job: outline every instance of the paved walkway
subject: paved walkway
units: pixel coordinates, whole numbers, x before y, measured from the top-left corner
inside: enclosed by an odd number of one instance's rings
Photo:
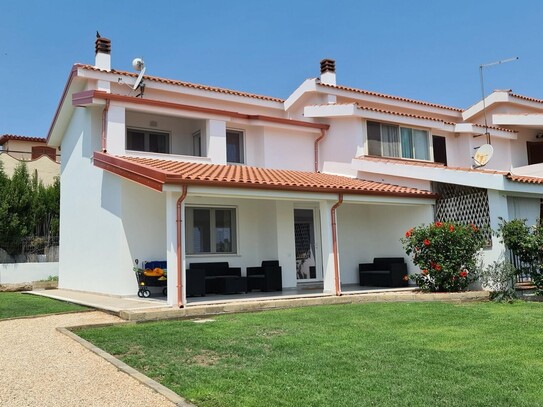
[[[98,311],[81,313],[48,316],[0,321],[0,406],[5,407],[34,406],[46,407],[53,406],[92,406],[103,407],[136,406],[171,407],[176,405],[160,394],[146,386],[72,339],[56,330],[59,327],[118,322],[123,321],[115,316]]]

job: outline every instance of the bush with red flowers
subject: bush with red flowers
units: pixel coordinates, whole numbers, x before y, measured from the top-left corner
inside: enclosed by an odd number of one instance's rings
[[[412,256],[414,264],[420,268],[421,273],[412,275],[411,279],[424,291],[433,292],[455,292],[465,290],[469,284],[477,279],[476,267],[478,254],[484,245],[485,241],[481,232],[474,224],[467,225],[445,222],[436,222],[426,226],[424,225],[410,229],[401,240],[407,254]]]

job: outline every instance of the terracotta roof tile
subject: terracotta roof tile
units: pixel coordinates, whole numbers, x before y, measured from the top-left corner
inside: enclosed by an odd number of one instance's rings
[[[509,92],[509,95],[513,97],[529,101],[539,103],[543,103],[543,100],[531,97],[525,96],[518,94],[512,93],[514,92]]]
[[[487,126],[480,124],[473,124],[473,126],[481,128],[485,128],[487,127],[490,129],[492,129],[507,132],[515,134],[519,132],[512,130],[508,129],[494,126]]]
[[[372,156],[360,156],[355,159],[361,160],[386,163],[400,165],[407,165],[423,167],[438,168],[449,171],[459,171],[476,172],[488,174],[502,175],[506,175],[509,173],[506,171],[494,170],[478,168],[479,169],[475,169],[468,167],[455,167],[445,166],[444,164],[432,162],[412,160],[399,158],[382,157]]]
[[[186,82],[146,75],[143,78],[150,81],[167,84],[208,91],[232,95],[252,98],[262,100],[283,103],[283,99],[261,95],[244,92],[222,88]],[[76,67],[87,70],[104,72],[128,76],[136,78],[138,74],[131,72],[115,70],[102,70],[91,65],[81,64],[75,64]]]
[[[508,179],[512,181],[525,183],[538,184],[543,184],[543,177],[539,177],[527,176],[516,175],[509,173],[507,176]]]
[[[46,139],[45,138],[33,137],[14,135],[9,134],[5,134],[0,136],[0,145],[4,144],[5,143],[10,140],[25,141],[40,143],[45,143]]]
[[[366,90],[349,87],[337,85],[326,84],[317,82],[320,86],[324,86],[353,92],[358,93],[366,94],[367,95],[381,97],[394,100],[401,101],[432,107],[435,107],[454,111],[462,113],[463,109],[432,103],[401,97],[390,95],[380,93]]]
[[[115,173],[115,168],[125,169],[129,168],[131,173],[138,175],[147,173],[152,174],[158,182],[166,184],[192,184],[227,187],[240,187],[262,189],[288,190],[310,192],[338,193],[368,195],[386,195],[427,198],[432,198],[436,196],[432,192],[412,188],[321,173],[270,169],[239,165],[225,165],[196,163],[137,157],[119,157],[101,153],[95,153],[95,163],[100,162],[105,163],[101,168],[110,169]]]
[[[439,122],[441,122],[445,124],[454,125],[454,122],[449,122],[429,116],[425,116],[407,113],[402,112],[398,112],[381,109],[365,106],[357,104],[358,109],[376,112],[381,113],[396,115],[404,117],[408,117]]]

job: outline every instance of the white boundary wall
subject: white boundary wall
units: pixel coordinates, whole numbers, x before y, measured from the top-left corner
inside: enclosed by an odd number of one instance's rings
[[[46,263],[12,263],[0,264],[0,284],[10,284],[30,282],[42,280],[47,280],[51,276],[58,276],[59,270],[59,262],[48,262]]]

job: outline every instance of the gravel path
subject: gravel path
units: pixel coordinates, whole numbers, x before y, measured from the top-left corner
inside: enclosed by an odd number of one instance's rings
[[[88,312],[84,313],[58,315],[16,320],[0,321],[0,406],[5,407],[34,406],[96,406],[105,407],[134,406],[173,407],[173,403],[125,373],[118,370],[111,364],[73,340],[59,332],[54,328],[80,325],[119,322],[120,318],[100,312]]]

